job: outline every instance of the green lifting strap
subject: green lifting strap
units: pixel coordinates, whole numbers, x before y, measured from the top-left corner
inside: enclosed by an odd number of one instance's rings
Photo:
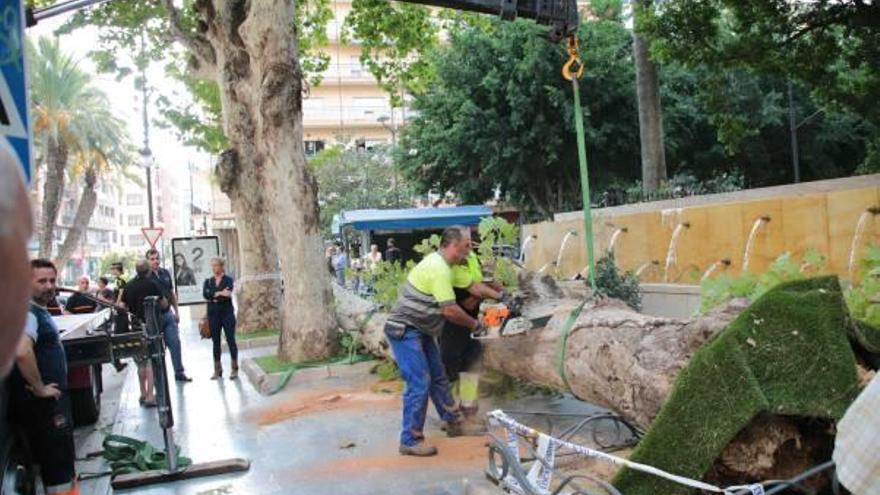
[[[561,330],[560,343],[557,352],[557,366],[559,374],[567,391],[571,391],[571,387],[567,379],[565,368],[565,359],[567,343],[568,338],[573,327],[587,302],[585,298],[570,314]]]
[[[169,464],[164,450],[158,449],[146,442],[127,436],[111,434],[106,436],[103,442],[103,456],[110,464],[113,476],[130,473],[157,470],[169,470]],[[178,446],[178,455],[177,466],[181,468],[190,467],[192,460],[179,454],[180,450]]]
[[[583,113],[580,99],[578,77],[572,77],[571,82],[572,82],[574,98],[574,116],[576,128],[578,152],[580,176],[581,183],[587,253],[589,271],[588,275],[592,289],[595,293],[596,287],[593,235],[588,168],[584,132]]]

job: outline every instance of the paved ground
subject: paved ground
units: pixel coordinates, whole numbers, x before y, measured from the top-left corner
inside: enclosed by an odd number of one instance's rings
[[[172,483],[125,492],[151,494],[366,494],[459,494],[464,478],[481,480],[486,458],[483,438],[446,439],[434,428],[426,433],[439,447],[442,455],[428,459],[405,458],[396,454],[400,409],[398,396],[375,392],[376,377],[368,373],[369,364],[305,371],[295,376],[285,390],[274,397],[261,397],[244,378],[234,382],[208,380],[213,368],[209,341],[200,341],[193,325],[188,321],[181,324],[185,365],[194,382],[172,389],[177,439],[185,454],[198,463],[233,457],[249,457],[253,465],[248,473]],[[162,438],[155,409],[140,409],[135,371],[131,365],[125,374],[114,377],[112,367],[105,371],[106,389],[101,420],[96,427],[78,431],[78,456],[97,450],[107,429],[162,445]],[[83,483],[83,493],[110,494],[108,478]],[[101,461],[79,464],[80,472],[106,470]],[[241,358],[269,353],[266,348],[243,351]]]

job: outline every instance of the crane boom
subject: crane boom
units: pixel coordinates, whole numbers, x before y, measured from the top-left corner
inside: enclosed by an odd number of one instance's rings
[[[503,20],[512,20],[518,17],[531,19],[539,24],[549,26],[550,30],[547,35],[552,41],[559,41],[576,31],[579,21],[576,0],[400,0],[408,3],[412,3],[449,8],[457,10],[500,15]]]

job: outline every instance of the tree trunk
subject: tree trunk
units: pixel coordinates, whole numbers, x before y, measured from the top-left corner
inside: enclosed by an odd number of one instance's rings
[[[667,177],[664,146],[664,142],[658,70],[650,55],[650,40],[645,39],[638,31],[634,31],[634,43],[633,47],[636,72],[639,121],[642,168],[642,176],[643,188],[645,192],[652,192],[658,189],[660,185]],[[639,0],[635,5],[637,18],[640,10],[653,8],[651,0]]]
[[[563,391],[568,390],[580,399],[606,407],[644,430],[648,428],[669,395],[676,379],[695,351],[718,334],[747,307],[745,300],[735,300],[713,313],[684,321],[652,317],[637,313],[617,300],[603,300],[586,305],[568,334],[562,366],[569,388],[560,374],[559,355],[563,328],[573,310],[586,294],[584,284],[556,283],[549,277],[521,277],[521,288],[531,294],[524,313],[529,317],[553,314],[545,329],[526,334],[483,341],[483,366],[531,383]],[[784,417],[758,417],[728,445],[709,474],[711,478],[722,472],[726,479],[763,479],[810,467],[818,454],[828,444],[798,434],[796,420]],[[342,329],[360,333],[360,343],[370,352],[381,357],[391,357],[382,330],[388,314],[373,313],[374,305],[346,291],[336,290],[337,318]],[[797,457],[792,454],[792,445],[798,445]],[[761,465],[750,462],[760,458]]]
[[[97,172],[94,167],[90,167],[84,175],[84,182],[83,189],[72,224],[68,231],[64,241],[54,262],[61,272],[79,244],[85,232],[86,232],[97,203],[97,196],[96,185],[98,177]]]
[[[253,165],[243,166],[236,150],[229,150],[221,154],[215,171],[220,183],[220,189],[229,197],[235,214],[241,258],[241,272],[236,283],[238,299],[237,330],[243,333],[247,333],[268,329],[282,329],[281,303],[282,297],[280,277],[276,277],[279,271],[275,244],[270,232],[258,178]]]
[[[44,195],[42,203],[42,225],[40,231],[40,238],[39,257],[47,259],[52,257],[54,238],[54,230],[57,223],[64,189],[65,172],[68,156],[67,146],[61,142],[49,136],[46,156],[47,166]]]
[[[294,2],[289,0],[221,1],[199,0],[194,4],[201,17],[199,38],[184,33],[171,1],[164,2],[172,16],[172,24],[196,57],[196,64],[209,62],[220,88],[225,133],[242,167],[238,174],[253,174],[240,193],[261,200],[252,210],[237,203],[246,218],[239,218],[238,225],[261,216],[269,221],[284,282],[280,355],[285,360],[311,360],[330,356],[335,349],[335,323],[329,279],[326,275],[318,218],[316,183],[306,167],[302,138],[301,71],[298,60]],[[266,235],[255,238],[254,249],[266,244]],[[205,72],[205,67],[192,66],[194,71]]]

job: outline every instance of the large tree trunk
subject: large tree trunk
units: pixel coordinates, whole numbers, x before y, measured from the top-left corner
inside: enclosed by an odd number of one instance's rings
[[[46,156],[47,166],[44,194],[42,204],[42,225],[40,231],[39,257],[48,259],[52,257],[54,238],[54,233],[60,209],[64,188],[65,172],[68,156],[67,145],[49,136]]]
[[[219,84],[224,120],[224,131],[242,167],[241,173],[255,175],[240,194],[261,198],[260,206],[246,214],[252,218],[263,210],[271,228],[284,281],[280,355],[285,360],[310,360],[330,356],[335,349],[335,322],[329,278],[325,274],[321,237],[319,231],[316,183],[306,167],[302,139],[301,71],[298,60],[297,39],[294,24],[294,3],[289,0],[232,1],[199,0],[194,4],[201,17],[199,37],[192,37],[184,32],[172,2],[164,2],[172,16],[172,25],[196,58],[195,72],[211,71]],[[249,219],[239,218],[238,226]],[[253,247],[259,249],[260,239]]]
[[[648,428],[669,395],[676,378],[696,350],[717,335],[747,307],[745,300],[735,300],[713,313],[684,321],[652,317],[637,313],[617,300],[600,300],[586,305],[569,332],[560,369],[559,358],[563,329],[572,311],[587,293],[583,284],[555,283],[548,277],[530,276],[521,280],[521,288],[531,294],[525,316],[554,315],[544,329],[526,334],[484,341],[484,366],[510,376],[557,390],[569,391],[579,398],[608,408],[643,429]],[[721,455],[709,477],[722,471],[727,479],[762,479],[781,476],[809,467],[827,443],[799,435],[793,418],[761,416],[757,418],[731,442]],[[375,312],[375,305],[339,288],[336,292],[337,318],[342,329],[360,333],[360,343],[376,356],[391,357],[382,330],[388,314]],[[796,443],[799,457],[793,457],[792,448]],[[570,388],[566,386],[560,371],[564,373]]]
[[[236,219],[236,225],[241,256],[241,272],[236,283],[238,296],[237,328],[242,334],[267,329],[280,329],[282,325],[281,307],[282,297],[280,277],[275,276],[279,271],[276,249],[267,220],[268,213],[265,209],[259,179],[252,163],[246,166],[241,163],[241,158],[235,150],[228,150],[221,154],[215,171],[220,183],[220,189],[229,196]]]
[[[71,227],[68,231],[64,241],[54,262],[59,269],[63,271],[65,265],[72,255],[87,229],[97,204],[97,194],[96,187],[98,176],[94,167],[91,167],[85,172],[83,189]]]
[[[658,69],[650,54],[650,41],[634,30],[634,57],[636,70],[637,90],[642,168],[642,176],[643,188],[645,192],[651,192],[657,190],[662,182],[667,178],[667,171],[666,167]],[[635,5],[636,17],[640,16],[639,12],[653,7],[651,0],[638,0]]]

